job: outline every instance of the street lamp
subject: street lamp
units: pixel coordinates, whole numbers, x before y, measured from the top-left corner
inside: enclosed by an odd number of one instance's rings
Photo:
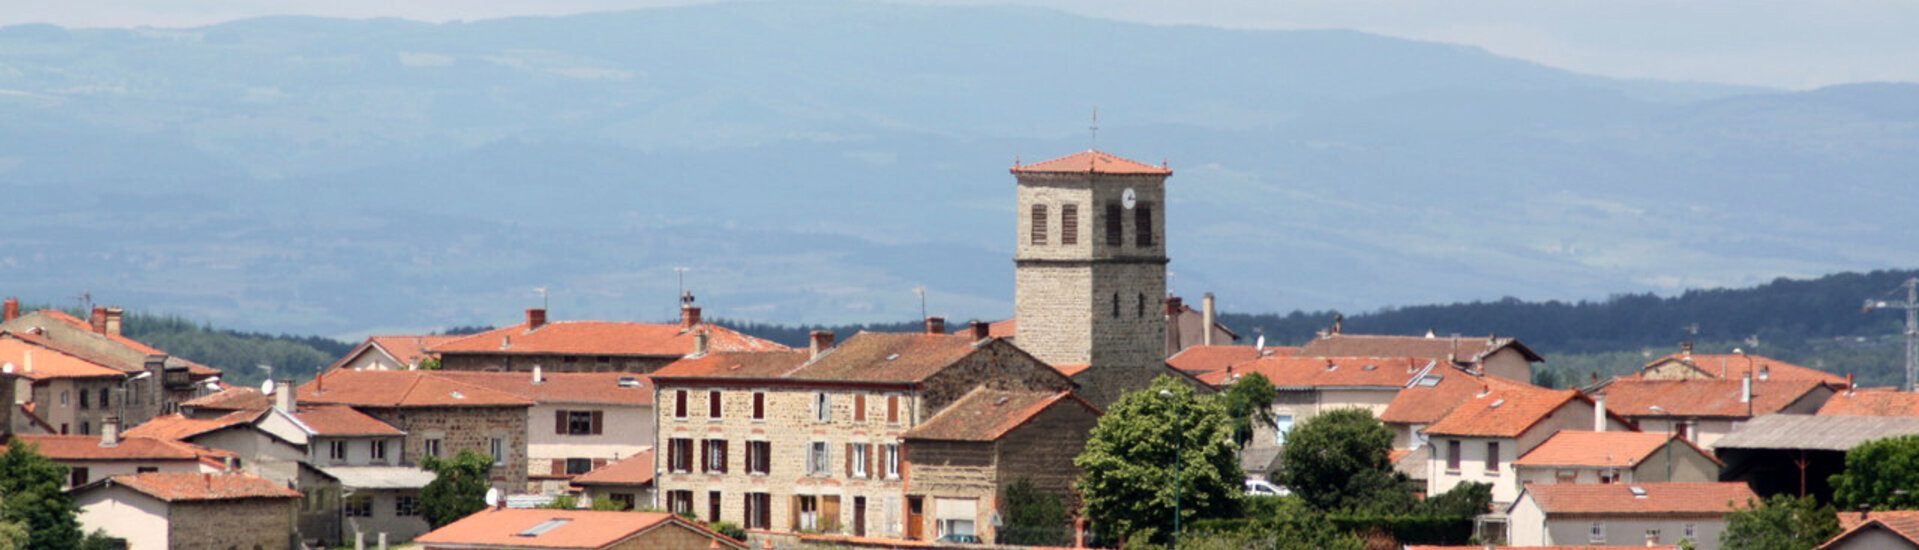
[[[1178,409],[1178,403],[1174,403],[1175,411],[1179,416],[1175,424],[1175,475],[1174,532],[1172,538],[1173,548],[1177,548],[1181,531],[1181,498],[1183,486],[1182,480],[1183,460],[1183,446],[1184,434],[1183,430],[1184,418],[1183,409]],[[1158,392],[1160,397],[1170,399],[1174,397],[1173,391],[1163,389]]]

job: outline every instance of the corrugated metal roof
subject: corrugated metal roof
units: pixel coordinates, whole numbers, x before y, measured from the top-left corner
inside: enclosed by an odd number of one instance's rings
[[[1716,442],[1714,449],[1792,449],[1845,451],[1868,441],[1902,435],[1919,434],[1919,418],[1772,414],[1755,417]]]
[[[422,488],[435,479],[436,473],[415,467],[393,466],[341,466],[337,467],[317,467],[323,472],[339,480],[342,486],[353,489],[415,489]]]

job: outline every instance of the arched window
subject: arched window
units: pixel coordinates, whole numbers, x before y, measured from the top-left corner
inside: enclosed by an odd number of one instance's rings
[[[1061,245],[1076,245],[1078,240],[1078,227],[1077,204],[1064,204],[1061,209],[1062,219]]]
[[[1047,207],[1043,204],[1033,204],[1031,210],[1030,245],[1043,245],[1047,244]]]

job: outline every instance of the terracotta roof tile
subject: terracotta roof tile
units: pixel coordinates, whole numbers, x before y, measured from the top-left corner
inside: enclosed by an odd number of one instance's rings
[[[1876,511],[1865,517],[1856,512],[1839,512],[1842,532],[1818,548],[1822,550],[1841,547],[1842,542],[1868,530],[1884,529],[1903,539],[1909,544],[1919,545],[1919,512],[1909,511]]]
[[[777,378],[808,360],[810,351],[757,352],[721,352],[680,359],[654,372],[652,376],[656,378],[735,378],[768,379]]]
[[[393,336],[373,336],[368,338],[368,343],[378,347],[404,365],[415,365],[432,355],[427,349],[462,338],[466,335],[395,335]]]
[[[113,476],[102,482],[108,485],[117,484],[133,490],[168,502],[191,501],[212,501],[268,498],[273,499],[302,498],[302,493],[285,487],[270,480],[248,473],[209,474],[193,473],[145,473],[141,474]]]
[[[907,431],[902,437],[909,439],[957,441],[995,441],[1054,405],[1083,407],[1097,415],[1099,410],[1070,392],[1035,392],[994,390],[982,387],[969,392],[966,396],[925,422]]]
[[[262,410],[273,406],[272,399],[254,387],[228,387],[221,391],[180,403],[181,407],[211,410]]]
[[[1033,164],[1017,165],[1010,170],[1015,174],[1030,173],[1089,173],[1127,175],[1170,175],[1173,171],[1164,167],[1150,165],[1094,150],[1089,150],[1062,157]]]
[[[1903,523],[1910,522],[1919,522],[1919,510],[1875,510],[1868,513],[1845,511],[1838,512],[1837,517],[1841,530],[1850,530],[1859,526],[1870,520],[1896,520]]]
[[[592,549],[604,548],[639,533],[671,523],[695,530],[712,537],[726,547],[745,550],[743,544],[694,524],[665,513],[647,513],[614,511],[494,508],[483,510],[415,538],[414,543],[430,546],[438,544],[457,545],[481,545],[515,548],[547,548]],[[556,521],[558,525],[533,536],[521,536],[531,528]]]
[[[1418,372],[1433,363],[1433,359],[1422,357],[1329,357],[1307,356],[1270,356],[1234,365],[1232,369],[1211,372],[1198,376],[1200,380],[1216,386],[1233,383],[1238,377],[1255,372],[1263,375],[1280,388],[1367,387],[1394,389],[1405,386]]]
[[[1749,500],[1757,500],[1756,494],[1743,482],[1718,483],[1529,484],[1524,489],[1548,516],[1577,514],[1582,515],[1719,515],[1746,507]],[[1635,495],[1633,488],[1643,489],[1644,496]]]
[[[1532,361],[1542,360],[1538,354],[1514,338],[1480,337],[1441,337],[1335,334],[1310,340],[1300,351],[1298,355],[1317,356],[1369,356],[1392,357],[1423,357],[1435,359],[1455,358],[1458,362],[1474,362],[1483,356],[1508,347],[1515,349]]]
[[[1009,319],[1000,321],[989,323],[988,329],[989,337],[1000,338],[1012,338],[1016,336],[1017,330],[1017,319]]]
[[[576,476],[570,481],[574,485],[613,485],[634,486],[649,485],[654,481],[655,469],[653,449],[649,448],[632,456],[597,468],[587,473]]]
[[[1488,386],[1485,392],[1477,392],[1446,415],[1426,428],[1424,432],[1429,434],[1477,437],[1517,437],[1567,404],[1582,398],[1577,390],[1555,390],[1532,388]]]
[[[577,403],[637,406],[650,405],[654,402],[654,389],[650,375],[623,372],[567,373],[542,372],[542,383],[534,384],[532,373],[514,372],[436,371],[431,375],[497,390],[540,403]],[[630,384],[622,385],[622,380],[631,380]]]
[[[1174,368],[1196,375],[1223,370],[1230,366],[1267,356],[1287,356],[1297,352],[1299,348],[1279,348],[1269,347],[1263,350],[1250,346],[1217,345],[1213,346],[1193,346],[1182,350],[1165,361]]]
[[[525,323],[467,336],[431,347],[428,351],[434,353],[617,355],[628,356],[682,356],[695,352],[697,331],[709,332],[709,350],[719,352],[742,351],[776,351],[789,349],[778,343],[746,335],[725,327],[706,323],[685,330],[678,324],[589,321],[561,321],[546,323],[531,331]]]
[[[31,335],[0,333],[0,364],[12,365],[11,374],[31,380],[42,380],[60,378],[124,378],[126,373],[110,366],[47,344],[47,340]]]
[[[391,436],[404,435],[405,432],[385,422],[347,406],[333,405],[301,405],[293,416],[312,431],[315,435],[344,437],[361,436]]]
[[[1436,365],[1433,369],[1413,380],[1397,394],[1380,416],[1381,422],[1408,424],[1430,424],[1438,421],[1459,405],[1469,400],[1481,390],[1482,385],[1497,388],[1538,388],[1532,385],[1492,376],[1480,376],[1449,365]]]
[[[1704,377],[1738,380],[1751,373],[1755,380],[1814,380],[1829,384],[1845,384],[1847,379],[1843,376],[1762,356],[1749,354],[1690,354],[1676,353],[1653,360],[1644,365],[1640,373],[1635,373],[1631,378],[1642,378],[1645,371],[1663,365],[1674,363],[1694,370]]]
[[[206,419],[188,418],[178,413],[153,418],[123,433],[123,436],[131,438],[148,437],[160,439],[183,440],[199,435],[232,427],[251,423],[264,413],[264,409],[258,410],[240,410],[216,418]]]
[[[1091,364],[1083,363],[1081,364],[1051,365],[1056,371],[1068,377],[1074,377],[1092,367]]]
[[[101,437],[89,435],[52,435],[16,434],[13,441],[33,444],[38,448],[38,453],[58,461],[196,461],[202,458],[220,459],[238,456],[232,452],[175,440],[146,437],[123,437],[115,447],[101,447]]]
[[[656,380],[692,378],[780,379],[802,381],[865,382],[876,383],[908,383],[921,381],[937,372],[996,340],[975,341],[968,336],[942,334],[861,332],[812,359],[807,351],[782,353],[744,354],[713,353],[702,357],[683,359],[653,373]]]
[[[1686,442],[1675,434],[1618,431],[1600,432],[1567,430],[1558,432],[1512,463],[1516,466],[1539,467],[1581,467],[1636,466],[1672,441]]]
[[[1855,391],[1851,392],[1840,392],[1834,395],[1823,404],[1816,414],[1834,416],[1910,416],[1919,417],[1919,393],[1891,391]]]
[[[1809,379],[1778,379],[1752,382],[1753,397],[1750,403],[1740,402],[1743,380],[1710,379],[1660,380],[1618,379],[1607,385],[1602,391],[1607,398],[1609,411],[1624,417],[1665,417],[1669,416],[1742,418],[1778,412],[1823,386],[1820,381]]]
[[[107,334],[93,333],[91,324],[87,321],[78,318],[59,310],[42,310],[38,312],[44,314],[48,317],[69,325],[74,328],[101,336],[116,343],[145,355],[164,355],[166,352],[150,346],[146,344],[118,334]]]
[[[303,403],[330,404],[375,407],[453,407],[476,406],[532,406],[532,401],[504,392],[432,375],[432,371],[364,371],[339,370],[326,373],[299,387],[298,399]]]

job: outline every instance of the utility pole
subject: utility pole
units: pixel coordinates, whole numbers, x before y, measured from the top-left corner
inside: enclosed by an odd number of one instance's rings
[[[1919,278],[1911,278],[1899,285],[1906,290],[1904,301],[1866,300],[1862,312],[1870,312],[1876,309],[1893,308],[1904,309],[1906,314],[1905,325],[1905,370],[1906,378],[1905,389],[1909,392],[1915,391],[1915,377],[1919,377]]]

